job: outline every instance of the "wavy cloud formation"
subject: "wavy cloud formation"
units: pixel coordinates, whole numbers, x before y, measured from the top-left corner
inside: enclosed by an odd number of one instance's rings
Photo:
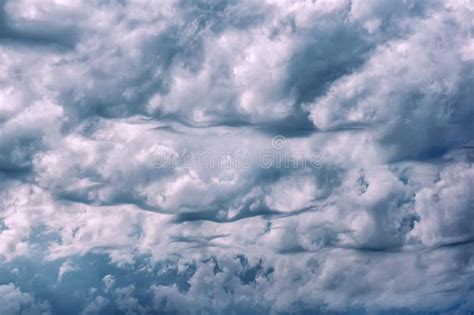
[[[153,314],[198,313],[221,314],[295,313],[468,314],[474,312],[474,141],[474,55],[473,24],[474,4],[470,1],[238,1],[20,1],[0,1],[0,283],[0,314]]]

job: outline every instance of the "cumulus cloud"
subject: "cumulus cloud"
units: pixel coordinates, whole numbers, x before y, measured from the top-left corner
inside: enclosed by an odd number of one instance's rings
[[[0,1],[0,261],[0,314],[27,314],[282,313],[460,313],[473,311],[474,173],[473,169],[474,99],[473,3],[469,1],[203,1],[19,1]]]
[[[29,294],[23,292],[12,283],[8,283],[10,284],[0,285],[0,290],[1,300],[0,310],[2,314],[43,314],[41,315],[51,314],[49,307],[46,303],[39,303]]]

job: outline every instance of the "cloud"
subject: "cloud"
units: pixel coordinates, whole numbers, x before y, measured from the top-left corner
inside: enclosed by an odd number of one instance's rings
[[[33,297],[29,294],[23,292],[12,283],[7,284],[0,286],[1,302],[0,311],[4,314],[52,314],[49,307],[46,303],[37,303]]]
[[[336,1],[295,2],[227,1],[141,2],[116,1],[82,2],[0,0],[0,247],[1,314],[140,314],[202,312],[213,313],[440,313],[473,312],[473,190],[473,94],[472,3],[468,1]]]

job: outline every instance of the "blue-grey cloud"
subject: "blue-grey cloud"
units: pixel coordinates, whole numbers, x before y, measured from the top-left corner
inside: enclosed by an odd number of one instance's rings
[[[39,1],[0,1],[0,314],[7,314],[338,314],[468,314],[474,312],[474,232],[473,106],[474,50],[472,17],[474,9],[470,1],[362,1],[354,0],[305,2],[219,1]]]

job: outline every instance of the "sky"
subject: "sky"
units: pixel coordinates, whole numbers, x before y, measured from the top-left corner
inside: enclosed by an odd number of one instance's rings
[[[421,1],[409,0],[222,1],[206,0],[139,1],[115,0],[0,0],[0,315],[67,314],[473,314],[474,310],[474,2],[470,0]]]

